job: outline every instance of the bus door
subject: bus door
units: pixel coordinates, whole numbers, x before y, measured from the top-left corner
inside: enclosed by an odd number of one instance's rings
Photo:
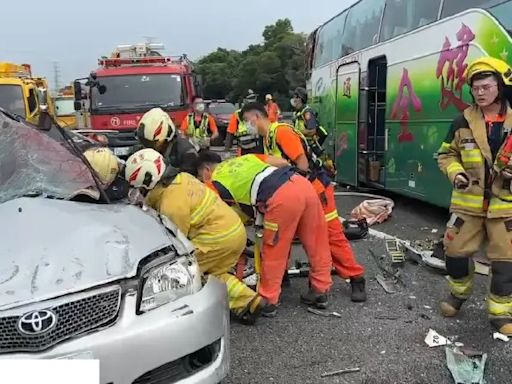
[[[354,62],[340,65],[337,70],[336,85],[335,119],[334,144],[334,153],[337,172],[337,181],[344,184],[358,186],[358,164],[359,136],[358,132],[359,128],[358,114],[359,106],[359,98],[360,66],[358,62]]]
[[[367,76],[367,82],[368,86],[361,89],[360,128],[359,153],[359,182],[374,187],[385,187],[385,170],[387,138],[386,125],[386,95],[387,73],[387,61],[385,56],[369,60]]]

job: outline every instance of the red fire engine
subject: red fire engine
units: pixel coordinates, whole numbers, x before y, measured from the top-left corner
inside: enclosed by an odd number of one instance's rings
[[[132,147],[138,143],[134,133],[143,114],[152,108],[159,107],[168,112],[177,127],[190,110],[192,98],[199,87],[198,79],[194,73],[192,64],[185,55],[178,57],[171,57],[163,56],[158,52],[163,50],[163,45],[156,43],[143,43],[131,45],[119,45],[109,58],[104,57],[98,60],[100,67],[86,80],[89,87],[87,108],[90,115],[91,130],[100,131],[108,140],[108,144],[118,156],[125,156],[130,152]],[[75,85],[76,98],[81,97]],[[76,99],[75,104],[76,109],[80,109],[80,105]]]

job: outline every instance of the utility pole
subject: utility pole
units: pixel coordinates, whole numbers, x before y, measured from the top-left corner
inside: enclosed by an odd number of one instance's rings
[[[53,62],[54,80],[54,92],[56,93],[59,91],[60,87],[60,67],[58,62],[56,61]]]

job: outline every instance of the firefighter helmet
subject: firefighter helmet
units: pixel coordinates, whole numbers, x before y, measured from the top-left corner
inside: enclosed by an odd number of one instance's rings
[[[466,73],[466,79],[470,85],[473,77],[478,74],[487,73],[491,74],[496,73],[500,75],[507,86],[512,85],[512,70],[508,64],[501,60],[491,57],[482,57],[472,62],[468,67]]]
[[[84,156],[95,171],[100,181],[105,185],[109,185],[113,182],[117,175],[119,171],[119,163],[117,157],[108,148],[102,147],[96,147],[88,149],[84,152]]]
[[[153,189],[160,180],[165,172],[166,166],[162,155],[153,149],[147,148],[139,151],[130,156],[126,162],[125,173],[125,177],[131,186],[137,188]]]
[[[146,146],[152,147],[152,144],[162,141],[171,141],[175,135],[176,131],[174,124],[168,114],[160,108],[153,108],[144,114],[138,124],[137,135],[140,141]]]

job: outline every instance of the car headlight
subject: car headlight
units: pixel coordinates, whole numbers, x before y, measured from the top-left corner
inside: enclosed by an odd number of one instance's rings
[[[142,287],[139,308],[139,312],[144,313],[174,301],[182,297],[198,292],[201,288],[201,274],[195,257],[191,256],[181,257],[172,261],[161,263],[147,269],[142,276]]]

